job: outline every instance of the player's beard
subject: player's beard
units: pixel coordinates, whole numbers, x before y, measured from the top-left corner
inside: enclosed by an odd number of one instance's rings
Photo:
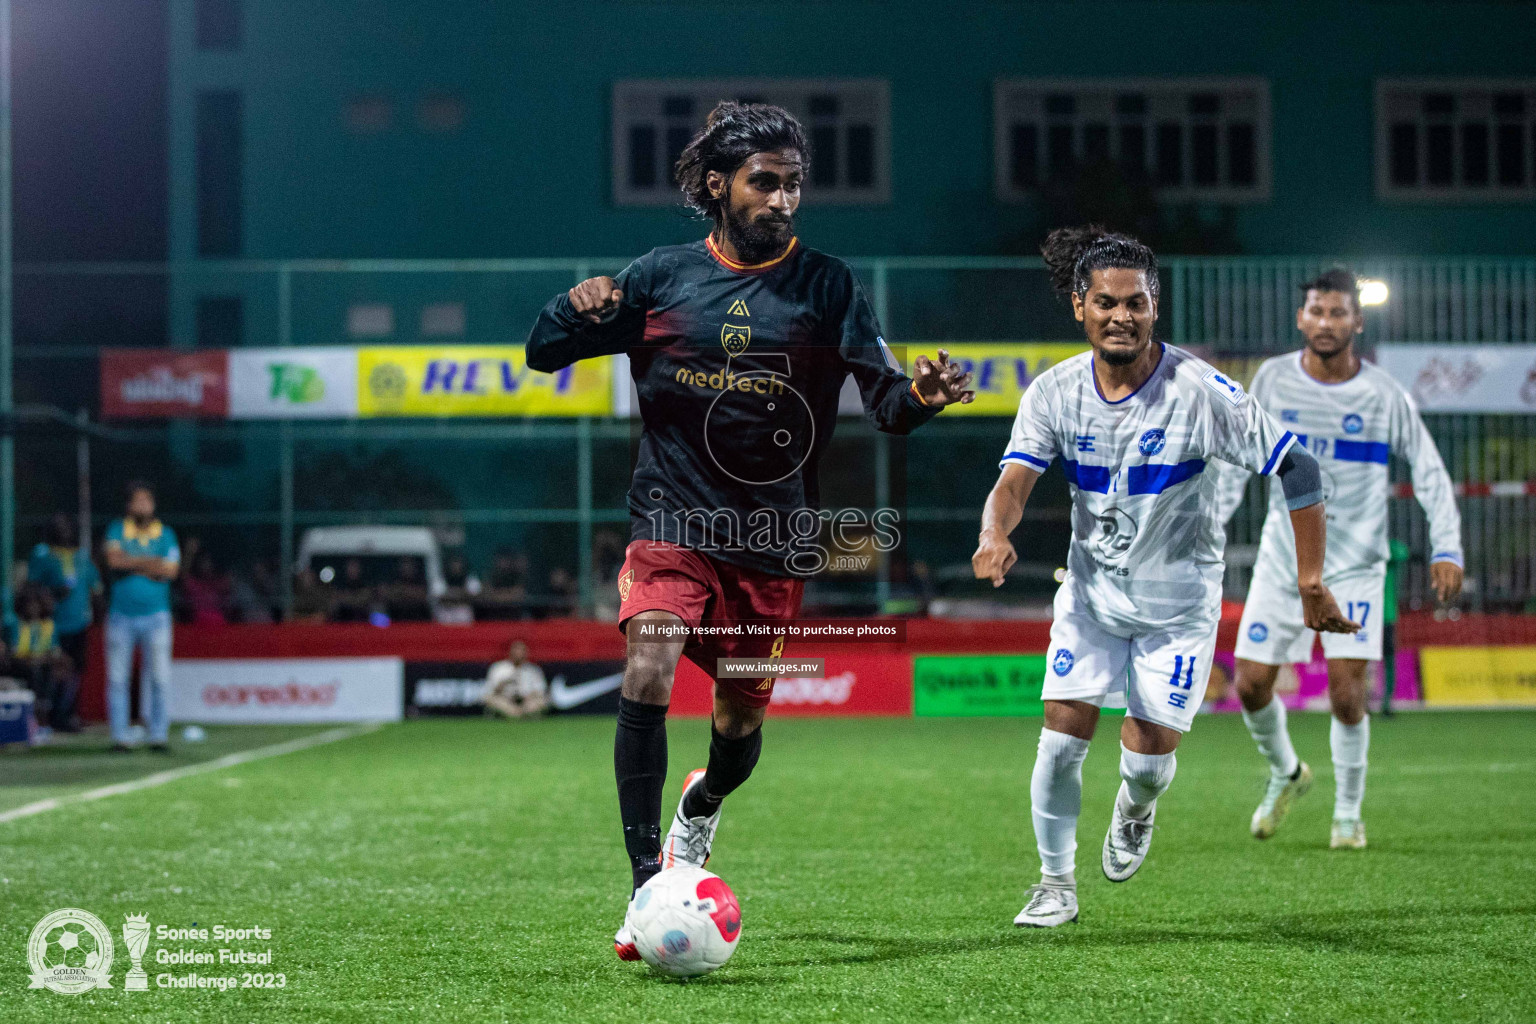
[[[1096,358],[1101,358],[1107,364],[1114,366],[1127,366],[1136,362],[1145,352],[1150,343],[1150,338],[1147,343],[1134,350],[1114,349],[1106,347],[1096,354]]]
[[[794,219],[793,215],[777,223],[762,223],[760,219],[738,216],[727,203],[724,212],[724,232],[744,263],[751,264],[763,262],[781,254],[794,234]]]

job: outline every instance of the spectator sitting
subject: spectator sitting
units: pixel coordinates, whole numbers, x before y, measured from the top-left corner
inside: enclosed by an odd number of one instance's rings
[[[480,594],[482,589],[480,581],[470,570],[463,554],[456,553],[447,559],[443,571],[446,588],[437,605],[435,617],[439,624],[468,624],[474,621],[473,599]]]
[[[579,589],[574,575],[566,568],[558,567],[550,571],[546,596],[544,602],[545,614],[550,617],[573,617],[577,612],[579,601]]]
[[[351,558],[344,564],[341,580],[337,582],[331,609],[333,620],[339,622],[368,622],[376,601],[374,588],[366,582],[361,559]]]
[[[191,562],[189,572],[181,578],[182,603],[185,610],[183,621],[198,625],[227,625],[228,619],[225,610],[228,602],[230,586],[229,580],[217,571],[211,554],[206,550],[200,550]]]
[[[308,623],[321,623],[332,617],[334,606],[334,591],[319,581],[314,570],[305,567],[295,575],[293,601],[290,613],[290,621]]]
[[[27,681],[38,702],[35,708],[37,721],[56,729],[67,729],[73,726],[74,709],[78,688],[69,659],[59,647],[52,612],[46,591],[38,587],[28,587],[18,596],[18,619],[10,635],[10,668],[12,674]]]
[[[474,602],[476,619],[509,619],[520,618],[525,615],[527,569],[528,563],[526,555],[503,548],[495,553],[486,586]]]
[[[391,621],[429,621],[432,617],[428,588],[423,576],[421,559],[413,556],[403,556],[396,562],[396,579],[382,589],[387,613]]]
[[[489,669],[482,699],[488,712],[511,718],[526,717],[542,714],[548,710],[547,684],[542,668],[528,660],[528,647],[522,640],[513,640],[509,647],[507,659],[494,663]]]
[[[77,678],[84,676],[87,667],[89,627],[98,612],[104,590],[98,569],[85,548],[80,547],[74,521],[66,515],[56,513],[50,520],[46,541],[33,550],[28,563],[28,582],[46,589],[54,600],[54,620],[58,645],[67,657]],[[69,731],[75,727],[72,721],[59,728]]]
[[[248,572],[232,572],[229,577],[228,606],[233,620],[242,623],[272,623],[275,618],[275,589],[272,585],[271,575],[264,562],[257,560],[250,564]]]

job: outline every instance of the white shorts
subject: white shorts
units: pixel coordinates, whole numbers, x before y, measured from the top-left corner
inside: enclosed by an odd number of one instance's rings
[[[1238,658],[1269,665],[1305,663],[1310,661],[1316,633],[1305,626],[1302,605],[1294,580],[1281,580],[1261,569],[1255,574],[1243,612],[1235,653]],[[1354,634],[1321,633],[1324,658],[1380,660],[1382,655],[1382,612],[1385,572],[1369,572],[1342,577],[1327,583],[1344,616],[1362,627]]]
[[[1110,695],[1123,692],[1129,716],[1187,733],[1203,700],[1217,640],[1217,623],[1181,625],[1161,631],[1125,637],[1109,632],[1075,602],[1069,581],[1057,590],[1042,699],[1083,701],[1102,708]]]

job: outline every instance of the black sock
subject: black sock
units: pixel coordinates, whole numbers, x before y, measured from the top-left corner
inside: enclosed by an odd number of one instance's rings
[[[633,885],[637,889],[659,870],[661,807],[667,764],[666,707],[633,701],[621,697],[614,748],[614,762],[625,845],[632,867]]]
[[[683,815],[688,818],[712,815],[718,810],[723,799],[745,782],[752,772],[760,756],[762,743],[761,726],[741,738],[727,738],[712,727],[712,736],[706,772],[702,784],[691,789],[684,800]]]

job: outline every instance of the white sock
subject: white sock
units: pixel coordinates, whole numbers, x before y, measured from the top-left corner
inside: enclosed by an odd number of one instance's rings
[[[1269,761],[1273,775],[1290,777],[1300,765],[1288,733],[1286,708],[1278,697],[1273,697],[1266,707],[1254,712],[1243,709],[1242,717],[1261,753]]]
[[[1334,819],[1359,820],[1364,791],[1369,743],[1369,714],[1354,726],[1346,725],[1336,718],[1331,718],[1330,741],[1335,770],[1336,788]]]
[[[1167,790],[1176,772],[1176,755],[1172,753],[1160,755],[1141,754],[1130,750],[1122,744],[1122,754],[1120,768],[1123,782],[1117,797],[1117,805],[1125,815],[1138,819],[1145,819],[1152,814],[1157,798]]]
[[[1089,741],[1051,730],[1042,729],[1031,784],[1031,812],[1042,868],[1042,879],[1045,884],[1072,885],[1074,881],[1077,821],[1081,810],[1082,764],[1089,747]]]

